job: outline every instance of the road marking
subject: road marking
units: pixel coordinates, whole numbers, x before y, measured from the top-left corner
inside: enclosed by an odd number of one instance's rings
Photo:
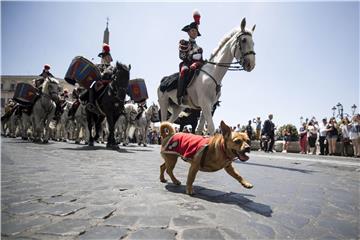
[[[270,155],[271,153],[267,154],[269,155],[261,154],[253,154],[255,155],[250,154],[250,156],[268,158],[274,160],[272,159],[277,159],[297,161],[317,162],[320,163],[335,164],[340,165],[351,166],[360,167],[360,163],[356,162],[345,161],[333,160],[327,160],[316,158],[297,157],[284,156],[274,155],[275,156]]]

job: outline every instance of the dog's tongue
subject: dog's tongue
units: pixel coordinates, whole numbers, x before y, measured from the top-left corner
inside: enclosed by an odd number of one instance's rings
[[[246,161],[250,158],[245,154],[240,154],[242,155],[237,155],[240,160],[242,161]]]

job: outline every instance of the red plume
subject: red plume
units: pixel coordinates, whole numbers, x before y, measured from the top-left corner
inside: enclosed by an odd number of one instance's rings
[[[103,46],[103,52],[105,53],[109,53],[110,51],[110,46],[108,44],[104,43]]]
[[[195,22],[199,25],[200,25],[200,20],[201,16],[199,12],[196,10],[193,12],[193,17]]]

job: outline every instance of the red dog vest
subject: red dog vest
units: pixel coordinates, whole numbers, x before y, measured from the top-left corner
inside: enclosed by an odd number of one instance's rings
[[[177,133],[172,136],[164,147],[162,152],[167,153],[171,153],[179,155],[184,158],[187,159],[192,158],[196,153],[204,148],[209,142],[209,138],[197,135],[186,133]]]

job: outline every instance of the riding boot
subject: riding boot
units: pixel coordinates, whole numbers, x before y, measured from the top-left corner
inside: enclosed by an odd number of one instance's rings
[[[95,91],[94,87],[93,87],[89,89],[89,101],[87,105],[86,104],[86,109],[91,112],[96,114],[99,115],[101,114],[95,104]]]
[[[181,105],[183,100],[184,92],[185,92],[186,82],[185,82],[188,76],[188,73],[187,72],[182,75],[184,76],[180,76],[178,80],[177,96],[178,104],[179,105]]]
[[[62,110],[60,101],[56,101],[56,105],[55,112],[54,120],[59,121],[61,116],[61,112]]]

